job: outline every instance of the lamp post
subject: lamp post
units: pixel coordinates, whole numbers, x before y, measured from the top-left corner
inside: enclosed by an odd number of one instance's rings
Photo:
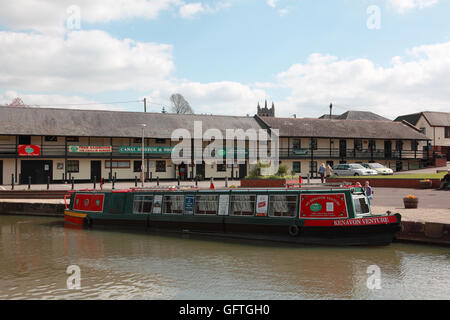
[[[144,188],[145,174],[145,167],[144,154],[144,150],[145,130],[146,124],[141,124],[142,128],[142,155],[141,172],[141,178],[142,188]]]

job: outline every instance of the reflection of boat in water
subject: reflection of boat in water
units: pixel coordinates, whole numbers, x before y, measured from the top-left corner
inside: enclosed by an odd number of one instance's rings
[[[180,189],[175,187],[103,191],[89,190],[78,191],[71,193],[70,202],[65,211],[65,223],[73,225],[84,226],[110,225],[138,227],[151,230],[165,230],[242,238],[290,242],[304,244],[345,245],[386,245],[391,243],[396,232],[400,230],[401,214],[389,215],[373,215],[366,197],[361,188],[353,187],[325,187],[265,189],[202,189],[192,188]]]

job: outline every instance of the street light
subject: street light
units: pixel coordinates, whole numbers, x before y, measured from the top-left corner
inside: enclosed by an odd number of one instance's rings
[[[142,128],[142,156],[141,173],[141,178],[142,188],[144,188],[144,184],[145,176],[144,177],[145,171],[144,153],[144,144],[145,130],[146,124],[141,124]]]

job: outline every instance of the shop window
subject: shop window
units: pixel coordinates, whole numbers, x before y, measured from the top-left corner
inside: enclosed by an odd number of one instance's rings
[[[67,160],[67,172],[72,173],[78,173],[79,171],[79,160]]]
[[[418,142],[417,140],[413,140],[411,143],[411,150],[413,151],[417,151],[418,149]]]
[[[276,217],[296,217],[297,199],[297,195],[270,195],[269,208],[269,216]]]
[[[156,172],[166,172],[166,161],[162,160],[163,161],[156,161]]]
[[[237,216],[253,216],[255,211],[256,195],[232,195],[231,200],[231,211],[230,215]]]
[[[79,142],[79,137],[67,137],[66,140],[68,142]]]
[[[311,138],[310,142],[310,146],[312,150],[317,150],[318,146],[317,148],[317,138]]]
[[[293,162],[293,171],[296,173],[301,173],[301,162]]]
[[[133,143],[136,144],[142,144],[142,138],[133,138]]]
[[[354,142],[355,144],[354,149],[357,151],[362,151],[363,147],[362,140],[360,139],[355,139]]]
[[[57,142],[57,136],[45,136],[44,139],[46,142]]]
[[[113,160],[112,163],[112,168],[119,169],[131,168],[130,167],[130,161],[120,160]],[[111,161],[107,160],[105,162],[105,168],[111,168]]]
[[[182,195],[167,195],[169,196],[164,196],[163,205],[163,213],[166,214],[183,214],[184,206],[184,196]]]
[[[138,214],[148,214],[151,212],[153,203],[153,196],[141,195],[136,195],[134,198],[133,209],[133,213]]]
[[[31,136],[19,136],[19,144],[22,145],[30,145],[31,143]]]
[[[300,149],[301,147],[301,140],[299,139],[293,139],[293,148],[296,149]]]
[[[445,138],[450,138],[450,127],[445,127]]]
[[[369,150],[374,151],[376,150],[376,144],[375,140],[371,139],[370,141],[369,139],[369,145],[368,143]]]
[[[225,172],[226,170],[226,164],[217,164],[217,172]]]
[[[204,215],[216,215],[218,210],[218,195],[198,195],[200,196],[196,196],[195,203],[195,214]]]
[[[165,144],[166,143],[166,139],[155,139],[156,144]]]

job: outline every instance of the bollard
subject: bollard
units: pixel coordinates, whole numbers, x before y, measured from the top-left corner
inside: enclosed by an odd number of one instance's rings
[[[310,184],[310,173],[308,173],[307,176],[307,184]]]
[[[10,175],[12,176],[11,183],[11,190],[14,190],[14,174]]]
[[[150,182],[152,182],[152,172],[150,172]]]
[[[225,186],[227,189],[228,185],[228,177],[226,177],[225,180]]]
[[[74,189],[74,177],[71,177],[71,182],[72,186],[71,187],[73,191]]]
[[[138,181],[137,176],[135,176],[135,187],[137,187]]]
[[[103,187],[104,181],[102,177],[100,181],[101,186],[101,190],[103,191]]]
[[[177,181],[179,187],[180,185],[180,176],[178,176]]]
[[[93,187],[95,191],[96,188],[96,176],[94,176],[94,180]]]
[[[112,180],[112,189],[114,190],[115,189],[115,185],[116,177],[114,176]]]
[[[19,185],[22,184],[22,173],[19,173],[19,179],[18,183]]]
[[[159,183],[159,176],[157,176],[157,186],[161,185]]]
[[[28,179],[28,190],[32,189],[31,188],[31,176],[29,176]]]
[[[196,175],[195,178],[195,186],[198,187],[198,175]]]
[[[48,176],[47,179],[47,190],[49,190],[50,184],[50,176]]]

